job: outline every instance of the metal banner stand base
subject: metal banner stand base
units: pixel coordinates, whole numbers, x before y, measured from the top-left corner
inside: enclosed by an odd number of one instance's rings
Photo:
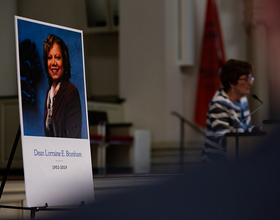
[[[46,202],[45,206],[37,207],[24,207],[14,206],[0,205],[0,209],[2,208],[15,209],[26,210],[30,210],[30,218],[33,219],[35,218],[35,213],[39,211],[65,211],[76,210],[73,208],[48,208],[48,204]],[[17,132],[17,133],[10,155],[5,171],[5,173],[2,180],[0,190],[0,201],[3,193],[3,192],[7,179],[10,169],[15,153],[18,143],[20,136],[20,125]],[[82,201],[79,207],[81,207],[85,206],[85,205],[84,201]]]

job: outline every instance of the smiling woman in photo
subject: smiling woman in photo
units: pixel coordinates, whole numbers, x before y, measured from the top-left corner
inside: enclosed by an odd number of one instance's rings
[[[75,85],[72,84],[69,80],[71,77],[71,68],[68,47],[62,39],[50,33],[44,41],[43,50],[44,69],[47,75],[49,86],[46,93],[44,113],[44,129],[46,137],[58,137],[77,138],[81,138],[81,126],[82,122],[81,103],[79,93]]]

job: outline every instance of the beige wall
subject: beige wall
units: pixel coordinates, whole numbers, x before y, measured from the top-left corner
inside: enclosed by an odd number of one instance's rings
[[[157,141],[166,139],[167,131],[167,122],[166,118],[170,117],[167,106],[167,95],[168,91],[166,78],[165,63],[165,27],[164,23],[165,17],[165,12],[164,1],[160,0],[151,1],[149,0],[141,1],[120,1],[121,20],[120,33],[120,96],[127,98],[125,113],[126,120],[134,123],[136,128],[144,128],[152,130],[152,140]]]
[[[150,129],[152,132],[152,138],[154,145],[178,145],[179,139],[179,120],[170,114],[173,111],[177,111],[191,121],[193,120],[194,108],[199,62],[199,58],[204,20],[206,0],[197,0],[193,1],[194,19],[194,27],[193,31],[195,36],[195,49],[196,65],[182,68],[178,65],[177,54],[177,25],[177,1],[161,0],[147,1],[131,1],[121,0],[120,8],[121,12],[120,46],[120,95],[127,98],[125,117],[129,121],[133,121],[136,127]],[[243,16],[242,1],[231,0],[223,1],[217,1],[220,12],[220,18],[223,32],[226,55],[227,58],[247,59],[246,33],[243,24]],[[186,125],[185,141],[200,141],[204,139],[201,136]]]
[[[0,74],[1,78],[0,85],[0,96],[17,95],[17,89],[16,58],[15,42],[14,25],[14,16],[17,11],[17,0],[2,0],[0,3],[0,29],[1,27],[0,36],[0,63],[1,69]]]

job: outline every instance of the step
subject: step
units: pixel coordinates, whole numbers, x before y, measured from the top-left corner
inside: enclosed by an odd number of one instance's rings
[[[169,148],[165,149],[160,149],[152,150],[152,155],[151,162],[152,164],[163,163],[179,163],[181,159],[181,153],[180,149],[176,148]],[[184,157],[184,162],[189,163],[197,162],[200,160],[201,154],[201,149],[199,148],[185,148],[184,150],[184,154],[183,159]]]
[[[196,165],[199,164],[201,157],[202,146],[203,145],[200,144],[196,145],[192,145],[192,147],[185,147],[184,150],[183,162],[181,165],[181,151],[179,147],[160,148],[152,149],[151,166],[151,172],[154,173],[177,173],[181,171],[182,170],[182,166],[185,167],[191,167]]]

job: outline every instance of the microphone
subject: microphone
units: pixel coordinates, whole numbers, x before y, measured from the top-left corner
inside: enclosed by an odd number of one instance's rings
[[[256,108],[248,115],[242,120],[237,124],[236,129],[236,159],[238,159],[239,143],[239,139],[238,141],[239,134],[238,129],[239,125],[245,121],[249,117],[255,113],[257,111],[263,106],[263,102],[259,99],[257,95],[253,94],[252,97],[260,102],[261,104]]]
[[[260,102],[261,104],[256,108],[248,115],[241,121],[238,123],[236,127],[238,133],[238,128],[240,124],[244,122],[246,119],[252,115],[263,106],[263,102],[259,99],[257,95],[253,94],[252,97]]]
[[[257,100],[261,103],[263,103],[258,97],[257,95],[253,94],[252,97]]]
[[[251,114],[250,114],[246,117],[245,118],[245,119],[253,114],[263,106],[263,102],[259,99],[257,95],[253,94],[252,97],[257,100],[261,103],[258,107],[251,112]],[[241,121],[244,122],[244,120]]]

